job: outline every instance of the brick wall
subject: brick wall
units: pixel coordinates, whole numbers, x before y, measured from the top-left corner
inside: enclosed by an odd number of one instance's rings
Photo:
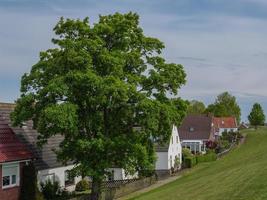
[[[0,200],[19,200],[20,191],[20,187],[19,186],[10,188],[2,189],[2,166],[0,163]],[[21,175],[22,169],[23,164],[21,162],[20,164],[20,175]],[[22,178],[23,177],[20,177],[20,183],[22,179]]]

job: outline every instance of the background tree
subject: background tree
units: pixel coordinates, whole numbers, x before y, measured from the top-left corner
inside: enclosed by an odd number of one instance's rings
[[[256,130],[258,126],[264,125],[265,121],[265,117],[264,112],[260,104],[259,103],[255,103],[253,106],[252,110],[248,117],[248,119],[251,125],[255,126]]]
[[[189,102],[188,111],[187,109],[187,114],[203,114],[205,112],[206,108],[204,103],[200,101],[194,100],[193,100]]]
[[[167,62],[160,56],[165,44],[157,39],[145,36],[142,29],[139,25],[139,16],[133,13],[121,14],[117,13],[113,15],[101,16],[99,21],[92,26],[86,17],[83,21],[61,18],[54,30],[57,37],[51,40],[57,47],[40,53],[40,59],[32,68],[30,72],[22,77],[21,86],[21,95],[17,102],[15,110],[12,114],[13,125],[19,125],[24,121],[32,119],[35,127],[40,134],[38,139],[40,144],[45,144],[50,137],[57,134],[63,135],[64,139],[57,153],[58,159],[65,163],[71,160],[75,165],[73,172],[77,175],[84,175],[92,177],[92,199],[99,199],[101,192],[101,182],[110,173],[106,170],[113,166],[121,167],[130,173],[154,170],[155,158],[153,141],[157,138],[162,142],[168,141],[171,133],[172,124],[178,125],[186,113],[187,104],[179,98],[168,98],[169,93],[173,96],[177,95],[179,89],[185,82],[186,75],[182,65]],[[141,127],[137,130],[133,127]]]
[[[241,115],[241,110],[238,104],[237,103],[236,98],[227,92],[225,92],[217,96],[214,104],[210,104],[207,108],[205,112],[208,113],[212,113],[217,117],[227,117],[234,116],[236,119],[238,123],[240,123]]]

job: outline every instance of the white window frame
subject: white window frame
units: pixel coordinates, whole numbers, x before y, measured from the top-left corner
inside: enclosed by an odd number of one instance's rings
[[[42,177],[41,182],[45,184],[49,179],[51,181],[51,183],[55,183],[55,173],[50,173],[48,174],[42,175]]]
[[[2,189],[5,189],[15,187],[20,185],[20,164],[18,163],[10,163],[8,164],[2,164],[2,175],[1,180],[2,184],[0,185],[2,185]],[[15,168],[15,167],[17,168],[16,173],[17,174],[10,174],[4,175],[4,170],[8,168]],[[3,184],[3,178],[5,177],[9,177],[10,181],[10,184],[5,186]],[[12,176],[15,175],[16,177],[16,183],[12,184]]]

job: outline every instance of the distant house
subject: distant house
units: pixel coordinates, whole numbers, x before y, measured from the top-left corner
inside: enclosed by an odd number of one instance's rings
[[[58,181],[61,187],[71,191],[75,190],[75,184],[82,178],[78,177],[70,177],[70,170],[73,169],[74,165],[70,163],[65,166],[61,163],[57,161],[56,153],[55,155],[54,151],[59,147],[59,145],[63,139],[61,135],[57,135],[49,139],[47,144],[42,147],[44,148],[39,148],[37,145],[37,140],[38,132],[33,129],[33,123],[30,121],[26,122],[22,127],[11,127],[10,114],[15,108],[15,104],[0,103],[0,116],[5,120],[6,124],[15,134],[30,150],[33,154],[36,159],[33,161],[37,171],[37,178],[39,183],[47,181],[48,179],[52,181]]]
[[[173,125],[171,137],[169,143],[168,143],[164,145],[156,145],[156,153],[157,157],[156,166],[155,168],[158,175],[165,174],[170,174],[172,169],[176,170],[180,168],[182,161],[182,148],[180,139],[177,127]]]
[[[8,125],[0,114],[0,176],[1,180],[0,193],[0,200],[19,200],[21,182],[24,177],[22,177],[22,167],[29,161],[33,158],[33,154],[29,150],[26,145],[25,145],[20,141],[12,130]]]
[[[222,136],[222,133],[225,132],[236,132],[238,131],[238,127],[237,122],[235,117],[213,117],[213,124],[215,128],[215,136]]]
[[[205,153],[206,151],[206,143],[209,141],[215,141],[215,129],[212,124],[214,118],[210,115],[189,115],[184,118],[184,119],[178,131],[181,139],[182,145],[183,148],[187,148],[191,150],[191,152],[196,153],[200,152]]]
[[[243,122],[239,125],[238,129],[240,130],[244,129],[248,129],[249,128],[249,124],[248,126],[245,122]]]

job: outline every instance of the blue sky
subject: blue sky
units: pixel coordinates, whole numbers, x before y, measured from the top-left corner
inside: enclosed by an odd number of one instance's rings
[[[61,16],[72,18],[83,18],[88,16],[92,23],[97,21],[99,13],[103,15],[112,13],[133,11],[139,13],[141,18],[141,25],[147,35],[159,38],[167,45],[163,55],[168,61],[183,64],[187,74],[187,84],[181,89],[180,94],[183,98],[203,100],[206,104],[213,102],[216,96],[223,91],[228,91],[236,96],[242,109],[242,119],[245,120],[252,105],[256,101],[262,104],[267,112],[267,75],[267,0],[158,0],[101,0],[74,0],[0,0],[0,102],[13,102],[19,95],[20,76],[29,71],[32,65],[38,61],[38,56],[40,51],[53,47],[50,41],[53,36],[53,27]]]

